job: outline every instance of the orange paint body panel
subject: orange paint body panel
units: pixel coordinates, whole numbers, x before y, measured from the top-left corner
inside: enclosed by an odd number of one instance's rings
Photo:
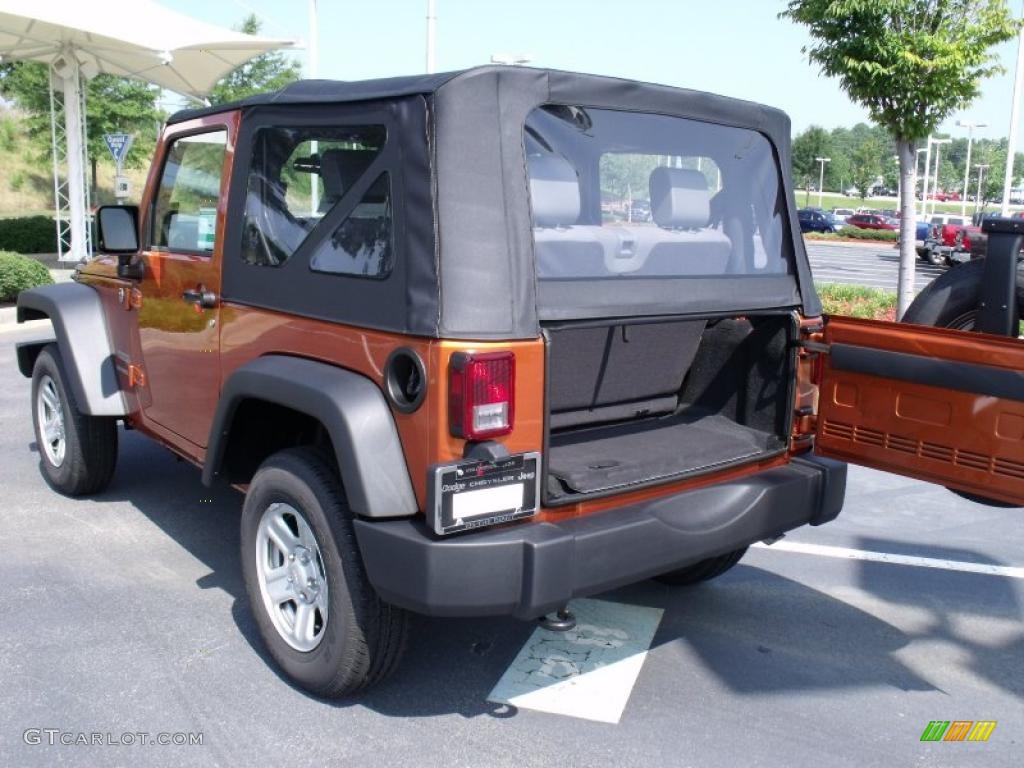
[[[511,342],[458,342],[426,339],[353,327],[228,303],[221,307],[221,369],[225,381],[236,368],[260,356],[271,354],[293,355],[323,361],[364,375],[384,390],[383,371],[388,356],[399,347],[411,348],[423,360],[427,376],[427,395],[419,409],[409,415],[392,408],[416,496],[421,509],[425,506],[427,471],[432,464],[462,459],[464,441],[451,435],[448,426],[448,360],[453,353],[461,351],[512,351],[516,357],[516,410],[514,432],[496,439],[512,453],[540,450],[543,442],[543,409],[544,349],[542,340]]]
[[[950,389],[945,381],[924,384],[834,368],[826,355],[823,371],[817,425],[816,451],[821,454],[946,485],[967,492],[1016,504],[1024,502],[1024,401]],[[823,342],[901,353],[956,363],[980,365],[1015,373],[1024,371],[1024,344],[1015,339],[949,330],[833,317],[827,321]]]

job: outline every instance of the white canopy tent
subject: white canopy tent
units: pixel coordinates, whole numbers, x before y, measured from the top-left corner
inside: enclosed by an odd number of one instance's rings
[[[103,0],[0,0],[0,56],[4,60],[31,60],[50,64],[51,74],[55,192],[59,243],[63,238],[65,202],[70,226],[70,246],[67,253],[61,248],[61,258],[77,262],[90,251],[87,225],[88,189],[85,181],[86,151],[82,79],[103,73],[139,79],[202,101],[218,80],[253,57],[274,49],[293,46],[293,42],[260,38],[201,22],[146,0],[117,3]],[[61,163],[61,131],[67,144]],[[61,166],[66,163],[66,183],[60,179]],[[56,115],[62,105],[64,118],[62,126]]]

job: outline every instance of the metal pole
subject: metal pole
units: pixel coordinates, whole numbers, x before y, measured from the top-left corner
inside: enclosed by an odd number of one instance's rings
[[[987,127],[986,123],[975,123],[958,121],[957,126],[968,128],[968,140],[964,179],[961,206],[961,215],[966,217],[966,199],[968,194],[969,176],[971,165],[971,161],[973,134],[973,129]]]
[[[1004,184],[1001,208],[1001,215],[1006,218],[1009,214],[1010,202],[1010,191],[1013,180],[1013,172],[1020,112],[1020,101],[1022,86],[1024,79],[1024,26],[1021,26],[1018,37],[1018,47],[1014,86],[1012,97],[1010,122],[1007,151],[1007,158],[1004,176]],[[1024,15],[1024,3],[1022,3],[1022,15]]]
[[[68,69],[62,77],[64,99],[65,127],[67,149],[68,189],[70,216],[71,243],[67,260],[76,261],[83,260],[87,256],[86,239],[85,183],[84,173],[83,152],[84,139],[81,109],[81,83],[77,58],[70,52],[64,56],[65,65]]]
[[[920,149],[915,150],[914,165],[912,191],[913,196],[912,205],[916,219],[918,215],[916,197],[918,181],[918,173],[919,155],[927,150],[918,148]],[[920,216],[924,217],[925,213],[922,199],[922,207]]]
[[[966,216],[966,205],[968,193],[968,187],[971,156],[973,133],[974,124],[969,124],[968,129],[968,141],[964,180],[961,204],[961,215]]]
[[[430,74],[436,72],[436,0],[428,0],[427,7],[428,5],[426,21],[427,23],[426,34],[426,73]]]
[[[938,190],[940,162],[940,152],[942,144],[951,143],[951,139],[935,139],[933,143],[935,144],[935,167],[934,186],[933,188],[936,194]],[[935,214],[936,200],[933,198],[931,209],[932,216]]]
[[[55,210],[56,241],[58,252],[58,260],[63,262],[65,250],[65,232],[63,216],[63,207],[61,203],[62,187],[60,180],[60,150],[58,142],[57,113],[57,98],[55,94],[56,85],[54,78],[58,77],[51,66],[49,72],[49,92],[53,182],[53,195]]]
[[[830,162],[830,158],[825,158],[819,157],[815,159],[820,163],[820,169],[818,191],[818,207],[821,208],[823,200],[823,180],[825,163]]]
[[[982,183],[983,173],[989,166],[984,164],[980,164],[975,166],[978,170],[978,189],[976,197],[976,212],[982,208]]]
[[[928,196],[931,174],[931,150],[933,139],[930,135],[927,140],[925,160],[925,172],[922,193],[922,214],[926,219],[928,215]]]
[[[317,0],[309,0],[308,9],[309,38],[307,46],[307,77],[315,80],[318,76],[318,21]],[[320,177],[318,173],[310,173],[310,212],[312,216],[318,213],[320,205],[320,191],[319,187]],[[318,141],[312,141],[310,145],[311,155],[318,155]]]

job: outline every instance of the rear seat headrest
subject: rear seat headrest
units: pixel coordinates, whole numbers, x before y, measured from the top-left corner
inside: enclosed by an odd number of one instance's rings
[[[561,156],[551,155],[529,155],[527,159],[530,184],[530,193],[535,227],[553,227],[574,225],[579,218],[581,206],[579,182],[576,172],[572,165]]]
[[[377,150],[329,149],[322,152],[320,158],[320,176],[324,190],[319,210],[323,213],[329,210],[343,195],[347,190],[357,182],[370,165],[377,155]],[[383,202],[383,199],[367,199],[366,202]]]
[[[660,166],[651,171],[649,180],[651,208],[653,221],[660,227],[676,229],[698,229],[707,226],[710,218],[710,195],[705,176],[701,171]]]

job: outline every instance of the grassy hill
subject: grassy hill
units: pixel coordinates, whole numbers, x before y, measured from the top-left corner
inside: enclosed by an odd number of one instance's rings
[[[48,151],[40,150],[39,144],[30,140],[26,123],[16,111],[0,108],[0,218],[40,214],[53,215],[53,191],[52,158]],[[115,168],[112,158],[106,152],[97,162],[98,200],[93,200],[94,204],[114,203],[113,191]],[[138,196],[142,189],[148,169],[127,169],[126,173],[132,184],[133,202],[138,202]]]

